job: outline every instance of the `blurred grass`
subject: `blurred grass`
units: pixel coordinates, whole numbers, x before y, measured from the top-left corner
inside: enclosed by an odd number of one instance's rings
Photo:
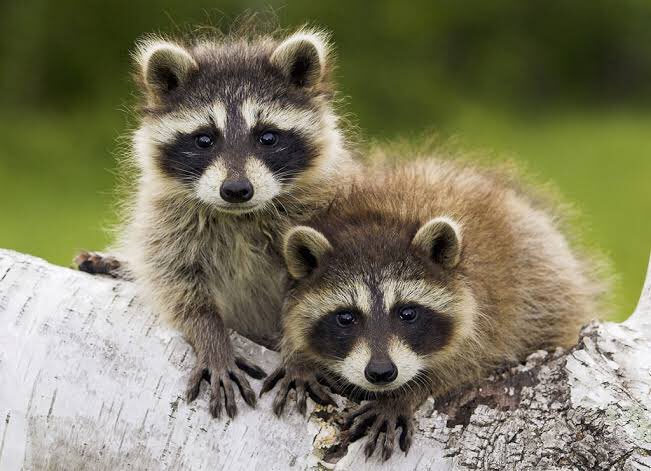
[[[524,2],[519,0],[411,1],[408,7],[394,0],[360,1],[226,0],[161,0],[157,2],[10,0],[0,4],[0,245],[40,256],[66,266],[78,248],[102,249],[110,240],[103,228],[115,221],[112,209],[117,138],[125,134],[127,117],[119,110],[134,90],[128,74],[131,66],[128,52],[137,38],[148,32],[181,32],[191,24],[214,25],[227,29],[231,21],[247,9],[259,12],[271,7],[280,25],[290,27],[309,22],[331,30],[337,54],[336,78],[351,113],[367,137],[381,140],[407,136],[419,137],[423,129],[431,129],[445,139],[452,137],[465,149],[522,161],[539,182],[551,181],[582,214],[579,223],[586,241],[610,254],[621,279],[615,290],[616,319],[624,319],[636,304],[651,246],[651,59],[651,3],[640,0],[616,0]]]
[[[539,181],[551,181],[560,188],[565,199],[575,205],[581,213],[580,222],[587,242],[604,250],[615,261],[615,271],[621,275],[615,291],[616,310],[612,319],[624,320],[634,307],[640,292],[651,245],[651,141],[648,137],[651,129],[651,114],[617,111],[608,113],[556,112],[547,117],[523,119],[512,113],[500,113],[491,108],[464,105],[440,123],[434,123],[436,131],[444,136],[452,137],[464,147],[472,150],[483,149],[497,158],[512,157],[522,160]],[[54,263],[68,265],[75,252],[81,248],[102,249],[110,240],[103,228],[114,222],[115,155],[118,149],[117,138],[125,133],[126,118],[115,103],[98,108],[78,109],[69,113],[0,113],[0,206],[1,215],[0,246],[40,256]]]
[[[541,182],[549,182],[561,190],[563,200],[572,204],[578,211],[578,225],[582,236],[588,245],[604,252],[613,261],[616,275],[613,320],[624,320],[634,309],[640,294],[651,250],[651,141],[648,137],[651,130],[651,115],[637,112],[558,112],[540,119],[519,119],[515,116],[501,115],[475,109],[461,113],[446,127],[447,131],[457,134],[461,142],[470,148],[484,148],[524,161],[527,169]]]
[[[92,112],[78,110],[71,114],[15,114],[0,114],[0,139],[3,144],[0,154],[0,212],[2,219],[0,234],[0,247],[10,248],[43,257],[54,263],[69,265],[75,251],[81,248],[100,249],[107,244],[108,238],[102,227],[111,220],[110,213],[114,182],[112,150],[116,147],[115,138],[122,130],[123,120],[119,113]]]

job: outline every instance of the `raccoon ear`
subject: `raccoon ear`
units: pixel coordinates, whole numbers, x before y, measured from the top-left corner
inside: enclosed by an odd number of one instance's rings
[[[296,279],[301,279],[309,275],[322,264],[325,255],[332,250],[332,246],[326,237],[320,232],[310,227],[304,226],[297,226],[288,231],[284,238],[284,255],[286,264],[290,275]]]
[[[300,88],[308,88],[317,84],[325,75],[328,47],[326,34],[316,31],[304,30],[296,33],[286,39],[278,45],[272,54],[270,60],[272,64],[279,68],[291,83]]]
[[[155,98],[162,98],[185,83],[189,77],[198,67],[195,61],[186,49],[174,43],[157,39],[144,41],[139,44],[136,55],[136,60],[139,66],[142,80],[148,92]]]
[[[462,239],[459,225],[451,219],[446,217],[435,217],[420,227],[410,244],[425,253],[436,263],[446,268],[453,268],[459,263],[460,257]]]

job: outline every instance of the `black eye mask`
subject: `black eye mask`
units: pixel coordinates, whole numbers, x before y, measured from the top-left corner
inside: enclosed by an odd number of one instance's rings
[[[259,122],[250,132],[254,145],[251,153],[264,162],[271,172],[283,178],[291,178],[308,168],[318,153],[317,148],[300,132],[292,130],[276,130],[272,127]],[[272,145],[261,143],[262,138],[273,131],[275,139]]]
[[[363,331],[364,323],[363,317],[355,309],[344,309],[344,310],[331,313],[323,317],[314,325],[309,333],[309,337],[311,348],[318,354],[325,357],[344,359],[349,353]],[[338,317],[344,311],[352,316],[354,320],[349,325],[345,325]]]
[[[443,347],[449,342],[453,328],[453,322],[449,317],[424,306],[410,303],[392,308],[386,328],[401,339],[415,352],[419,354],[428,354]],[[409,311],[409,316],[403,315]]]
[[[178,133],[175,139],[170,143],[158,146],[158,165],[165,174],[182,182],[189,183],[198,180],[206,169],[216,158],[222,147],[223,143],[218,131],[210,126],[201,128],[190,134],[184,134]],[[203,147],[198,146],[199,136],[206,136],[212,141],[211,145]]]

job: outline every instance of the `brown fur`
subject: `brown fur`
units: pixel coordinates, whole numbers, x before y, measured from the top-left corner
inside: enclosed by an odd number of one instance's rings
[[[293,384],[303,384],[307,367],[314,377],[325,377],[336,390],[375,399],[352,410],[345,417],[343,442],[355,441],[366,434],[365,455],[371,456],[379,442],[383,461],[392,455],[396,436],[401,450],[408,453],[415,427],[412,415],[429,395],[439,396],[479,379],[501,364],[520,360],[534,350],[575,344],[581,326],[598,313],[606,285],[598,277],[599,267],[571,247],[554,214],[556,210],[535,192],[530,192],[510,174],[458,162],[429,159],[392,168],[378,166],[356,180],[352,188],[334,200],[327,211],[318,214],[304,227],[296,227],[286,234],[284,249],[289,270],[294,278],[285,303],[283,350],[285,358],[284,376],[273,409],[280,415]],[[386,371],[390,363],[395,370],[388,383],[380,383],[367,371]],[[401,319],[405,307],[422,313],[410,324]],[[305,386],[296,389],[299,410],[305,406]],[[342,311],[347,320],[354,313],[355,323],[338,324]],[[277,378],[266,381],[262,391],[272,389]]]
[[[550,208],[502,173],[459,162],[429,160],[410,163],[392,170],[379,169],[357,180],[351,191],[333,202],[328,211],[318,215],[308,225],[323,234],[332,246],[315,274],[295,282],[286,303],[284,348],[287,355],[305,358],[335,373],[337,360],[320,357],[310,347],[308,334],[315,320],[327,312],[307,313],[300,308],[304,300],[328,289],[345,289],[355,280],[388,277],[397,281],[422,278],[432,286],[445,289],[459,300],[450,314],[455,322],[467,316],[471,327],[464,331],[457,326],[445,348],[435,351],[424,359],[427,371],[419,375],[419,382],[428,384],[428,392],[438,395],[469,382],[474,382],[501,363],[519,360],[532,351],[557,346],[567,347],[576,342],[580,327],[598,313],[605,285],[598,281],[594,264],[579,255],[561,232]],[[418,228],[437,215],[457,221],[463,234],[459,264],[451,269],[424,263],[410,244]]]

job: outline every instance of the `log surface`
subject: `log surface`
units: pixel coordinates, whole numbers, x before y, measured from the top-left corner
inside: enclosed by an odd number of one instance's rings
[[[418,430],[408,456],[397,451],[387,463],[381,463],[377,455],[366,461],[362,451],[363,441],[347,446],[338,443],[340,409],[315,407],[307,419],[292,411],[279,420],[270,412],[271,395],[263,396],[255,411],[240,401],[236,420],[215,420],[209,416],[205,385],[198,400],[188,405],[183,398],[186,380],[196,358],[187,343],[138,300],[133,283],[78,272],[10,251],[0,250],[0,470],[110,470],[118,469],[249,470],[320,469],[517,470],[638,470],[651,469],[651,285],[648,279],[636,311],[626,323],[595,323],[585,328],[580,343],[569,352],[536,352],[526,362],[495,374],[478,387],[470,388],[438,402],[428,401],[418,414]],[[233,333],[236,348],[254,358],[269,373],[278,362],[278,355]],[[341,397],[342,408],[350,405]]]

